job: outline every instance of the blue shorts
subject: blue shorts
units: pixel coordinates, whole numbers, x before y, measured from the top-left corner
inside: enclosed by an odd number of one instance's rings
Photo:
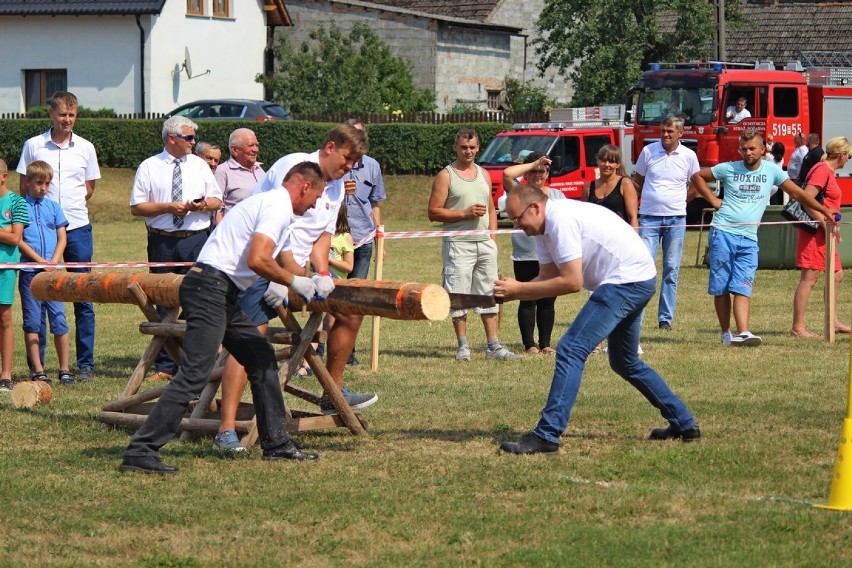
[[[64,310],[65,303],[57,301],[40,301],[33,296],[30,285],[35,275],[39,274],[42,270],[27,271],[21,270],[18,287],[21,300],[21,306],[23,323],[22,328],[25,333],[40,333],[42,319],[45,312],[50,325],[50,332],[55,335],[67,335],[69,330]]]
[[[16,279],[18,271],[15,269],[0,269],[0,305],[12,305],[14,300],[16,283]]]
[[[269,281],[259,277],[250,287],[238,294],[237,302],[241,309],[255,326],[266,324],[277,316],[276,310],[270,307],[263,298],[263,296],[267,289]]]
[[[739,235],[732,234],[713,227],[709,233],[710,272],[709,277],[708,294],[715,296],[720,296],[731,293],[751,298],[753,285],[758,263],[758,244],[755,240]]]

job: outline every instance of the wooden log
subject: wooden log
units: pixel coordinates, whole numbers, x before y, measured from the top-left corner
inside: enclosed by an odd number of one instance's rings
[[[18,382],[13,388],[11,395],[11,399],[15,408],[32,408],[38,405],[45,405],[50,403],[53,397],[53,392],[51,387],[48,383],[38,380],[36,381]]]
[[[437,285],[405,282],[352,279],[336,280],[336,287],[327,300],[313,301],[305,305],[294,292],[290,294],[289,303],[291,310],[300,310],[303,306],[312,312],[335,312],[343,314],[380,316],[400,320],[425,320],[432,321],[444,319],[449,313],[449,297],[445,290]],[[80,301],[112,303],[136,303],[127,287],[136,282],[153,304],[169,307],[179,307],[178,289],[183,276],[175,274],[125,273],[72,273],[57,271],[40,273],[34,277],[31,286],[34,296],[39,299],[65,302]]]

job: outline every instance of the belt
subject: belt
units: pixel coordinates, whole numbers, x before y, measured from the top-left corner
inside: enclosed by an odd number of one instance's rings
[[[229,275],[222,271],[216,268],[206,264],[196,262],[190,269],[190,271],[194,270],[204,272],[226,281],[230,286],[235,286]]]
[[[149,234],[154,234],[168,237],[177,238],[183,238],[209,231],[209,228],[198,230],[187,230],[169,231],[153,228],[149,226],[146,226]]]

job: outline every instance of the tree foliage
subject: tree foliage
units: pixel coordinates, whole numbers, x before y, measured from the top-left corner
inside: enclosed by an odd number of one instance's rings
[[[309,33],[310,40],[303,43],[296,49],[291,46],[287,34],[282,34],[273,52],[279,65],[277,73],[271,77],[259,75],[257,80],[273,90],[275,100],[296,113],[312,114],[335,113],[379,113],[399,111],[407,112],[434,110],[434,92],[414,86],[410,62],[393,55],[389,47],[366,24],[355,24],[347,37],[336,25],[332,24],[327,30],[322,26]]]
[[[506,104],[511,111],[518,113],[524,113],[541,112],[545,111],[547,107],[554,107],[554,100],[548,96],[546,87],[534,86],[530,81],[524,82],[514,77],[506,76],[505,81]]]
[[[669,62],[712,57],[715,22],[713,0],[547,0],[536,26],[541,38],[536,43],[536,53],[540,58],[537,66],[541,72],[554,67],[575,84],[574,106],[581,106],[608,103],[622,103],[630,86],[653,61]],[[732,29],[746,21],[738,0],[727,0],[725,4],[726,22]]]

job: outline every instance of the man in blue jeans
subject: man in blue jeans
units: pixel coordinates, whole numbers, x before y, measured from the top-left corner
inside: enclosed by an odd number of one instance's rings
[[[74,94],[66,91],[58,91],[51,96],[49,115],[53,125],[47,132],[30,138],[23,146],[17,170],[21,177],[20,189],[22,196],[27,195],[26,174],[27,165],[34,160],[42,160],[50,164],[54,172],[47,198],[60,203],[63,212],[68,221],[66,245],[63,258],[65,262],[91,262],[93,254],[92,226],[89,221],[87,203],[94,193],[96,181],[101,177],[95,149],[92,143],[72,131],[77,118],[78,100]],[[79,381],[87,381],[94,378],[95,315],[92,302],[74,302],[76,355]],[[41,358],[43,364],[46,335],[46,321],[42,317],[39,337]],[[68,272],[89,272],[90,268],[75,268]]]
[[[692,441],[700,438],[700,430],[685,405],[669,388],[660,376],[637,356],[643,309],[655,292],[656,272],[654,261],[634,230],[608,209],[576,200],[552,200],[532,186],[520,185],[513,189],[507,200],[506,210],[515,227],[534,237],[540,265],[539,276],[527,283],[509,279],[495,281],[494,296],[508,300],[529,300],[578,292],[584,288],[593,292],[557,345],[556,362],[549,396],[537,426],[518,441],[501,443],[500,449],[512,454],[556,453],[577,395],[586,359],[602,340],[608,339],[608,356],[612,369],[637,389],[669,423],[669,427],[651,430],[650,438],[656,440],[677,439]]]
[[[643,149],[636,162],[634,178],[640,188],[639,233],[652,257],[656,258],[658,244],[662,241],[663,269],[658,315],[658,328],[671,332],[675,312],[678,278],[685,233],[686,209],[691,177],[700,170],[697,154],[680,143],[684,124],[682,118],[670,114],[661,123],[661,141],[650,144]]]

